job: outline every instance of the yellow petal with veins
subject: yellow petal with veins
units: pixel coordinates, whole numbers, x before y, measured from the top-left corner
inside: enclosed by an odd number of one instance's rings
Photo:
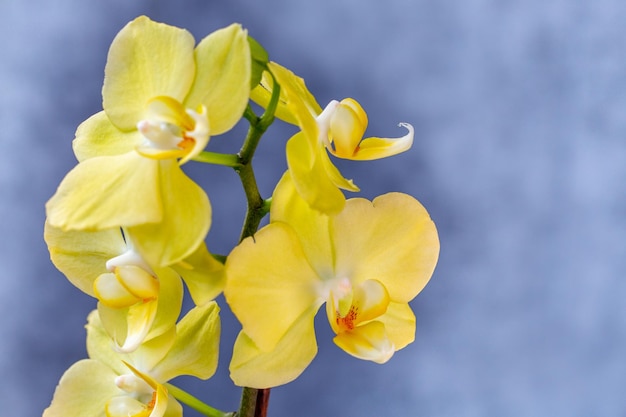
[[[167,266],[181,261],[192,254],[204,240],[211,224],[211,206],[208,198],[204,190],[182,172],[176,160],[151,161],[157,164],[159,168],[153,179],[159,185],[157,207],[162,207],[163,217],[157,222],[134,225],[127,230],[135,248],[150,265]]]
[[[274,62],[269,62],[268,67],[281,87],[281,91],[284,90],[287,107],[297,121],[298,125],[305,134],[311,147],[318,147],[318,132],[317,123],[315,117],[323,111],[313,96],[307,88],[303,79],[287,69]]]
[[[332,249],[328,227],[329,217],[319,211],[312,209],[309,205],[298,193],[295,188],[290,174],[286,171],[273,192],[270,216],[270,222],[283,222],[289,224],[297,234],[307,259],[319,276],[324,277],[331,276],[333,272],[333,264],[327,260],[333,259]]]
[[[302,131],[288,140],[286,148],[288,166],[295,187],[304,200],[313,208],[327,214],[332,215],[339,213],[345,205],[345,198],[342,192],[334,183],[328,175],[328,163],[323,159],[328,157],[323,148],[318,146],[310,153],[310,145]]]
[[[104,156],[121,155],[131,151],[143,141],[143,137],[136,130],[124,132],[119,130],[116,126],[112,124],[105,112],[102,111],[90,117],[78,126],[72,146],[77,159],[81,162],[87,159],[99,156]]]
[[[67,278],[71,283],[90,296],[95,296],[93,290],[93,283],[99,275],[107,272],[105,265],[106,261],[122,253],[127,249],[119,228],[108,229],[96,232],[74,231],[63,232],[61,229],[52,227],[46,220],[44,231],[44,237],[53,263]]]
[[[207,249],[206,245],[202,243],[193,254],[182,261],[171,266],[183,279],[195,304],[200,305],[204,304],[217,297],[224,290],[226,276],[225,275],[224,265],[212,256]]]
[[[153,21],[143,15],[128,24],[117,34],[110,47],[105,70],[105,78],[102,92],[104,110],[113,124],[123,131],[135,130],[137,122],[145,118],[146,104],[153,96],[168,96],[182,102],[189,91],[195,77],[194,46],[195,42],[191,34],[185,30]]]
[[[87,159],[73,168],[62,181],[55,194],[46,204],[48,220],[51,226],[66,230],[100,230],[123,226],[130,226],[161,221],[163,214],[163,208],[159,200],[159,162],[142,157],[133,151],[117,156],[104,156]]]
[[[409,131],[405,136],[398,138],[381,138],[373,137],[364,139],[360,142],[356,152],[348,159],[355,160],[371,160],[384,158],[398,154],[410,149],[413,143],[414,133],[414,129],[410,124],[404,123],[400,123],[399,126],[404,127]]]
[[[54,393],[51,405],[44,411],[43,417],[93,416],[103,416],[105,404],[113,397],[123,392],[113,383],[117,375],[111,368],[96,360],[86,359],[75,363],[64,373]]]
[[[317,284],[319,279],[308,263],[300,246],[297,236],[291,228],[284,223],[272,223],[239,244],[228,256],[226,265],[227,281],[224,294],[231,309],[243,326],[243,330],[263,352],[272,350],[285,333],[302,314],[313,306],[318,308],[323,301],[317,292]]]
[[[266,109],[270,102],[274,83],[272,78],[268,71],[264,71],[259,85],[252,90],[250,95],[250,99],[257,104]],[[298,125],[298,121],[292,114],[287,105],[287,100],[285,91],[281,87],[279,98],[275,112],[275,117],[286,122],[294,125]]]
[[[386,312],[376,320],[383,323],[389,338],[394,345],[396,351],[401,349],[414,341],[416,328],[416,318],[408,303],[398,303],[390,302]]]
[[[390,193],[378,197],[371,202],[358,198],[348,200],[346,207],[341,213],[331,220],[331,235],[335,245],[336,261],[336,273],[340,276],[350,276],[353,283],[357,284],[373,278],[381,282],[387,290],[392,301],[397,302],[408,302],[419,293],[431,277],[438,259],[439,249],[439,242],[436,228],[424,207],[415,199],[409,195],[398,193]]]
[[[231,378],[236,385],[260,389],[273,387],[285,384],[297,378],[311,362],[317,353],[317,347],[313,323],[316,307],[306,311],[296,320],[271,351],[263,351],[242,331],[237,338],[233,350],[233,356],[229,367]]]
[[[104,328],[98,310],[93,310],[88,315],[86,328],[87,332],[87,352],[90,358],[105,364],[119,375],[128,371],[120,359],[119,353],[112,349],[113,345],[112,338]]]
[[[152,369],[151,374],[160,380],[166,381],[181,375],[191,375],[204,380],[210,378],[216,371],[218,362],[219,344],[221,328],[218,305],[213,301],[203,305],[192,308],[180,321],[176,326],[176,339],[165,357]]]
[[[217,135],[229,130],[239,121],[247,105],[250,91],[250,74],[251,68],[249,44],[247,40],[247,32],[238,24],[233,24],[225,28],[215,31],[200,41],[195,51],[195,59],[197,67],[202,69],[198,71],[188,96],[184,102],[185,106],[194,109],[201,105],[206,106],[212,135]]]

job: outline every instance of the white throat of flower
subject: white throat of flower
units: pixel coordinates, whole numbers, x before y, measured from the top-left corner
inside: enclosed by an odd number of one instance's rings
[[[210,129],[206,106],[201,106],[196,110],[185,108],[177,101],[169,97],[156,97],[149,102],[145,118],[137,123],[137,129],[144,139],[142,143],[137,147],[137,151],[143,156],[154,159],[165,159],[180,158],[180,164],[183,164],[203,151],[210,139]]]

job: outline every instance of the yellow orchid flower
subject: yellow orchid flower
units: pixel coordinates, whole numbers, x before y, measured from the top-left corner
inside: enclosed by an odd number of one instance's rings
[[[264,388],[280,385],[295,379],[310,363],[317,351],[314,329],[314,315],[325,302],[329,323],[335,334],[334,343],[355,357],[380,363],[386,362],[394,353],[414,340],[415,318],[408,303],[421,291],[432,275],[439,255],[439,243],[436,229],[427,212],[419,202],[406,194],[392,193],[378,197],[371,202],[360,198],[347,200],[345,207],[337,216],[327,216],[313,209],[299,195],[289,174],[284,174],[274,193],[269,224],[235,248],[228,257],[226,265],[227,282],[224,292],[227,301],[244,328],[236,341],[230,367],[231,377],[237,385]]]
[[[44,235],[53,263],[76,287],[99,300],[98,309],[105,327],[122,352],[132,352],[142,343],[169,331],[175,323],[180,313],[183,295],[181,276],[185,281],[196,304],[205,304],[217,296],[224,289],[224,266],[210,255],[204,243],[185,261],[170,267],[153,267],[134,250],[133,243],[119,228],[92,232],[78,231],[64,232],[45,223]]]
[[[163,383],[181,375],[192,375],[205,380],[213,375],[217,366],[220,330],[219,309],[215,301],[192,309],[173,329],[143,344],[133,354],[123,354],[111,349],[111,340],[104,328],[97,311],[93,311],[88,317],[87,332],[87,349],[90,358],[76,362],[63,375],[56,389],[51,404],[43,413],[43,417],[81,417],[85,416],[128,417],[182,417],[182,405],[170,395]]]
[[[77,130],[74,150],[80,162],[63,180],[56,193],[46,205],[49,224],[64,230],[101,230],[122,226],[133,239],[136,248],[152,265],[165,266],[178,262],[192,254],[205,238],[211,223],[211,206],[205,192],[182,172],[180,166],[203,150],[212,135],[218,135],[232,128],[241,117],[248,102],[251,65],[246,31],[236,24],[221,29],[204,38],[194,49],[195,42],[191,34],[185,30],[152,21],[143,15],[129,23],[116,36],[109,50],[103,89],[103,110],[82,123]]]
[[[326,214],[335,214],[341,211],[345,203],[345,198],[340,189],[351,191],[359,191],[358,187],[350,180],[345,179],[330,160],[327,151],[336,157],[354,160],[373,160],[395,155],[409,149],[413,144],[414,128],[408,123],[399,123],[409,131],[405,136],[395,139],[373,137],[362,139],[368,124],[367,115],[358,102],[350,98],[339,101],[333,100],[323,110],[308,90],[303,80],[287,69],[271,61],[267,66],[281,87],[279,104],[276,110],[276,116],[287,122],[299,126],[301,130],[288,141],[286,151],[288,167],[296,188],[302,197],[314,208]],[[261,83],[251,93],[251,99],[263,106],[267,106],[271,97],[272,79],[265,73]]]

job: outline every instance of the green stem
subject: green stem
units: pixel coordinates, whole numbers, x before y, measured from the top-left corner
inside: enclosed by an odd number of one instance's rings
[[[261,219],[268,213],[268,206],[259,193],[258,188],[251,163],[246,163],[238,172],[246,194],[247,202],[247,212],[240,236],[240,241],[254,234],[258,229]]]
[[[261,219],[270,211],[271,199],[264,200],[260,194],[252,165],[252,159],[261,137],[274,120],[274,115],[280,94],[280,87],[274,78],[272,94],[269,104],[261,117],[257,117],[249,105],[243,116],[249,121],[250,125],[246,138],[238,155],[238,160],[240,167],[235,168],[239,175],[247,198],[247,211],[240,237],[240,241],[254,234],[258,229]],[[269,389],[256,389],[248,387],[243,387],[239,411],[235,416],[240,417],[266,417],[270,391]]]
[[[280,93],[280,86],[274,81],[274,87],[270,101],[266,110],[261,117],[257,117],[248,105],[243,116],[249,121],[250,125],[246,138],[238,155],[239,166],[235,168],[239,175],[247,198],[247,212],[240,236],[240,241],[252,235],[257,231],[261,220],[269,211],[270,200],[264,200],[260,194],[252,165],[252,160],[260,139],[274,119],[274,114]]]
[[[206,163],[228,166],[236,169],[241,167],[238,155],[232,154],[224,154],[212,152],[204,151],[193,158],[191,158],[195,161]]]
[[[187,405],[197,411],[209,417],[233,417],[234,413],[229,413],[221,411],[210,406],[202,402],[190,394],[183,390],[171,384],[167,383],[165,385],[169,393],[175,398],[181,402]]]

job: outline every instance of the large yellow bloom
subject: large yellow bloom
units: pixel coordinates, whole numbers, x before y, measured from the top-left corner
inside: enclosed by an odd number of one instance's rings
[[[252,237],[245,240],[230,253],[226,265],[227,284],[224,292],[227,302],[244,327],[235,344],[230,370],[232,378],[237,385],[265,388],[284,384],[296,378],[308,365],[317,352],[313,317],[324,302],[329,322],[336,335],[333,342],[355,357],[381,363],[386,361],[397,351],[414,340],[415,318],[408,304],[422,289],[431,277],[438,258],[439,244],[436,229],[424,207],[415,199],[405,194],[393,193],[383,195],[370,202],[364,199],[349,199],[343,211],[336,216],[327,216],[311,208],[297,193],[289,175],[285,175],[275,190],[270,216],[271,222]]]
[[[183,296],[182,276],[195,303],[199,305],[208,303],[222,291],[224,284],[224,266],[210,255],[204,243],[185,261],[170,267],[156,267],[145,261],[133,247],[132,241],[118,228],[92,232],[80,231],[65,232],[46,224],[44,234],[53,263],[77,288],[99,300],[98,307],[103,324],[118,346],[118,350],[126,352],[134,351],[142,343],[168,332],[175,324],[180,314]]]
[[[132,237],[137,250],[153,265],[166,266],[180,261],[193,253],[207,235],[211,221],[211,207],[205,192],[184,174],[179,166],[203,150],[211,136],[226,132],[239,120],[248,102],[251,64],[246,31],[236,24],[217,31],[204,38],[194,49],[195,42],[191,34],[185,30],[154,22],[143,16],[131,22],[118,33],[111,46],[106,66],[103,90],[103,111],[96,114],[79,126],[74,143],[74,150],[80,162],[65,178],[47,205],[48,220],[51,225],[65,230],[100,230],[123,226]]]
[[[362,139],[368,124],[367,115],[358,102],[350,98],[345,99],[340,102],[333,100],[323,110],[308,90],[303,80],[287,69],[271,61],[267,66],[281,87],[281,97],[276,112],[276,116],[300,127],[301,131],[292,137],[287,143],[286,152],[288,167],[298,193],[314,208],[327,214],[335,214],[342,210],[345,203],[345,198],[341,190],[360,191],[353,181],[344,178],[329,158],[327,151],[337,157],[354,160],[373,160],[395,155],[409,149],[413,144],[414,129],[410,124],[399,123],[409,131],[405,136],[394,139],[373,137]],[[265,107],[271,97],[272,81],[265,73],[261,84],[251,92],[251,99]]]
[[[213,375],[217,366],[220,330],[219,309],[215,302],[193,308],[175,328],[143,345],[131,354],[121,354],[111,350],[111,339],[105,331],[96,310],[89,315],[87,329],[87,349],[90,358],[76,362],[63,375],[56,389],[50,406],[44,412],[43,417],[82,417],[86,416],[129,417],[182,417],[182,407],[168,392],[163,383],[179,375],[192,375],[204,380]]]

